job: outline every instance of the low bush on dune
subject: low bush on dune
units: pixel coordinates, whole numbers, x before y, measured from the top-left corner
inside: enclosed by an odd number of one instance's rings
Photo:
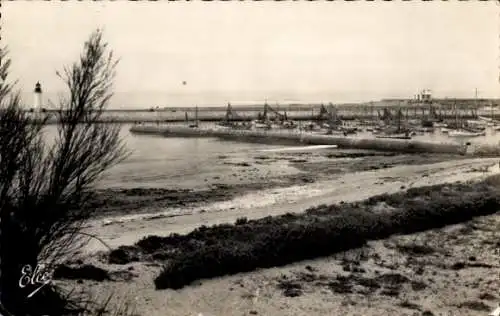
[[[173,288],[180,288],[196,280],[288,264],[297,261],[315,258],[364,245],[369,240],[385,238],[393,234],[404,233],[412,233],[470,220],[475,217],[494,213],[499,209],[500,201],[497,188],[490,181],[476,184],[450,184],[411,189],[407,191],[390,195],[386,194],[373,197],[362,202],[328,206],[324,205],[308,209],[304,214],[287,214],[280,216],[245,221],[240,219],[236,225],[225,224],[208,227],[201,227],[186,235],[173,235],[166,237],[151,236],[139,241],[135,247],[143,253],[151,254],[168,251],[167,263],[155,281],[156,289]],[[382,202],[391,207],[390,211],[386,212],[375,211],[375,206]]]

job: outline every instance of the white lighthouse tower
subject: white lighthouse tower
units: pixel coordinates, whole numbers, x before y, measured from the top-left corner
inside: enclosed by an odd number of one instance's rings
[[[41,85],[38,81],[35,86],[34,93],[34,103],[33,105],[34,111],[39,112],[41,111],[42,105],[42,92]]]

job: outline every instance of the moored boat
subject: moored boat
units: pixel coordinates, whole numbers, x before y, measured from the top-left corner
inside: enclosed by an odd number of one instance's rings
[[[496,125],[500,124],[500,121],[496,120],[495,120],[492,118],[490,118],[482,116],[478,116],[478,119],[487,123],[489,127],[490,126]]]
[[[476,132],[464,130],[452,130],[448,131],[448,136],[451,137],[474,137],[485,136],[486,134],[486,132],[484,131],[480,132]]]
[[[256,124],[252,126],[254,129],[271,129],[271,126],[264,124]]]
[[[377,138],[382,138],[403,139],[411,139],[413,135],[414,137],[416,134],[415,132],[411,130],[406,128],[404,129],[399,128],[395,129],[390,128],[386,128],[384,129],[378,129],[372,132],[373,135]]]
[[[412,138],[409,134],[405,133],[400,133],[402,134],[395,134],[377,135],[374,137],[378,138],[395,139],[410,139]]]
[[[434,128],[430,127],[419,127],[415,128],[416,131],[422,133],[430,133],[434,131]]]
[[[232,127],[218,124],[216,124],[214,128],[216,130],[227,130],[232,129]]]
[[[327,129],[326,135],[344,136],[347,136],[348,135],[347,132],[340,130],[335,130],[329,129],[328,131]]]

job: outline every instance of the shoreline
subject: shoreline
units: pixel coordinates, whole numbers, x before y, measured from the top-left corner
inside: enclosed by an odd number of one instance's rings
[[[218,165],[233,166],[231,171],[204,175],[198,179],[190,179],[181,183],[152,186],[134,187],[132,183],[125,186],[115,186],[106,189],[102,184],[90,205],[95,211],[94,216],[101,218],[106,216],[136,214],[153,213],[162,208],[189,208],[202,206],[208,203],[225,201],[244,194],[277,188],[283,188],[325,180],[347,173],[361,171],[380,170],[400,165],[416,165],[458,159],[464,159],[468,157],[453,155],[435,155],[431,154],[413,155],[365,150],[358,150],[338,149],[332,150],[324,149],[309,151],[305,148],[291,152],[283,151],[279,148],[266,151],[257,151],[245,157],[234,157],[222,155],[218,157]]]
[[[164,236],[173,233],[187,233],[202,225],[211,225],[225,223],[234,223],[238,218],[245,217],[249,219],[253,219],[290,213],[299,213],[309,208],[323,204],[330,204],[357,201],[375,195],[386,193],[394,193],[408,188],[461,181],[478,180],[500,171],[497,158],[476,158],[474,159],[461,159],[430,164],[403,165],[372,171],[363,171],[338,175],[331,179],[321,180],[305,185],[271,189],[243,194],[235,197],[228,201],[215,202],[196,206],[186,211],[178,208],[172,213],[172,209],[132,215],[121,215],[93,220],[87,233],[99,235],[111,248],[126,245],[131,245],[141,238],[150,235]],[[84,252],[88,254],[104,250],[103,246],[95,241],[91,241]],[[256,205],[254,201],[260,201]]]

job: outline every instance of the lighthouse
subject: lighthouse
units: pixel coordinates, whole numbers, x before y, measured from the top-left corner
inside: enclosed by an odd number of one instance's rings
[[[35,86],[34,93],[34,103],[33,105],[34,111],[38,112],[41,111],[42,105],[42,92],[41,85],[38,81]]]

